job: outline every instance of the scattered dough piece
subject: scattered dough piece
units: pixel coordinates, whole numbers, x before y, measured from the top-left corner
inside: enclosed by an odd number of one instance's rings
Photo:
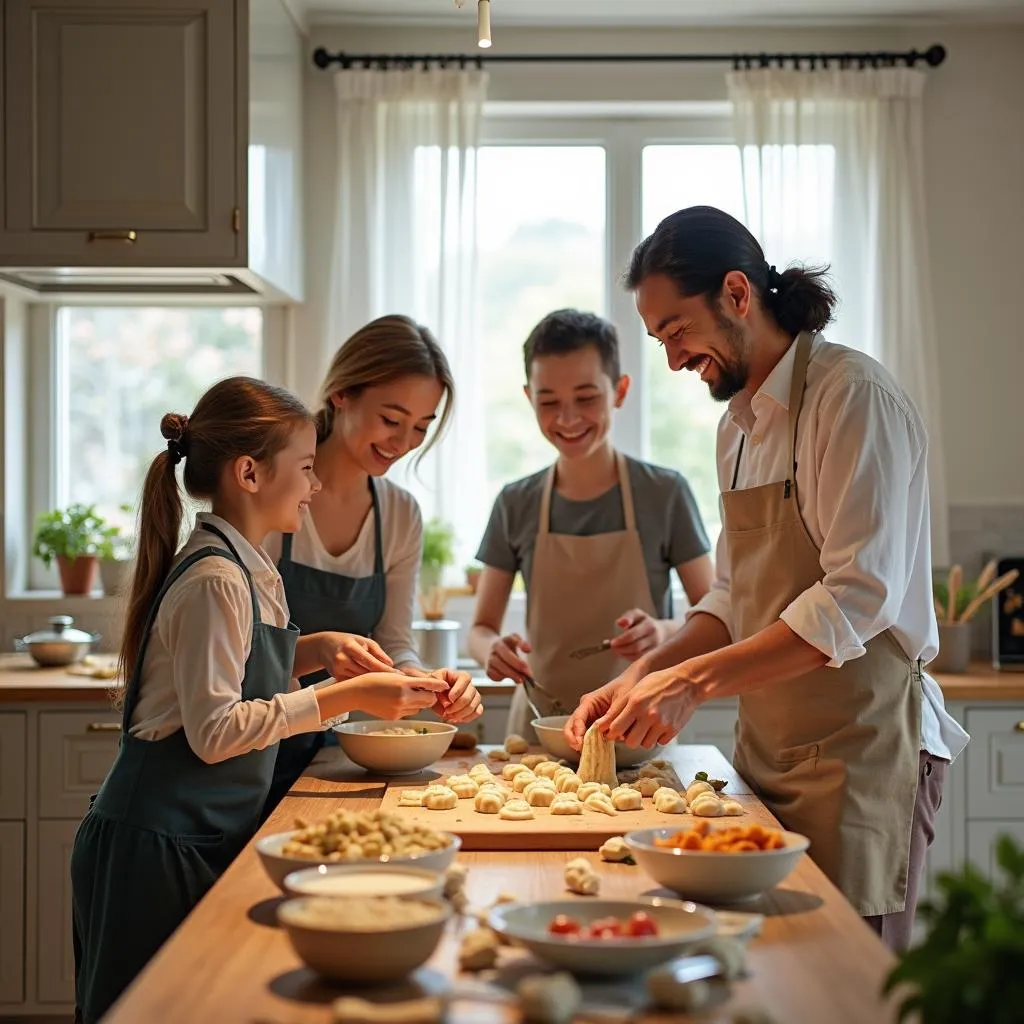
[[[529,750],[529,743],[521,736],[517,734],[511,734],[505,739],[504,748],[509,754],[516,755],[526,754]]]
[[[577,773],[584,782],[596,782],[608,785],[609,790],[617,786],[615,744],[600,731],[595,723],[588,728],[585,734],[582,746],[580,763]]]
[[[612,791],[611,787],[606,784],[595,782],[582,782],[576,790],[580,799],[584,801],[591,795],[596,793],[610,796]]]
[[[722,803],[723,814],[729,816],[737,816],[742,815],[746,812],[741,804],[735,800],[723,800]]]
[[[652,761],[642,766],[639,771],[639,778],[662,778],[665,762],[658,764]]]
[[[564,875],[565,884],[570,891],[582,895],[597,895],[600,888],[600,879],[594,867],[589,860],[582,858],[575,858],[566,864]]]
[[[537,776],[528,770],[517,774],[512,781],[512,788],[517,793],[523,793],[528,785],[537,780]]]
[[[521,773],[527,772],[533,775],[534,773],[526,766],[520,763],[511,763],[504,766],[501,773],[501,777],[507,781],[513,781],[516,776]]]
[[[408,807],[422,807],[425,791],[421,790],[403,790],[400,795],[399,806]]]
[[[620,787],[611,793],[611,801],[616,810],[623,811],[642,810],[642,795],[637,791],[631,788],[625,787]]]
[[[462,971],[479,971],[488,969],[494,966],[497,960],[500,944],[496,935],[490,928],[480,927],[465,935],[460,945],[459,956],[459,966]]]
[[[449,777],[446,781],[447,786],[454,792],[460,800],[467,799],[472,799],[477,793],[480,787],[478,783],[468,775]]]
[[[558,762],[543,758],[540,762],[533,766],[534,773],[541,777],[553,778],[558,770],[562,767]],[[526,758],[524,758],[522,763],[526,763]]]
[[[474,807],[477,812],[485,814],[496,814],[500,812],[506,801],[504,795],[494,790],[488,789],[483,789],[479,791],[474,799]]]
[[[445,874],[443,894],[448,899],[457,892],[463,890],[468,874],[468,870],[465,865],[454,863],[450,865]]]
[[[680,1013],[695,1013],[708,1006],[711,1001],[714,990],[709,980],[696,980],[689,982],[679,982],[668,968],[660,968],[651,972],[647,977],[647,990],[655,1007],[662,1010]]]
[[[577,983],[570,974],[563,972],[552,975],[533,975],[523,979],[516,988],[523,1020],[527,1024],[569,1024],[576,1016],[582,1002],[582,993]]]
[[[482,762],[477,762],[469,769],[468,773],[470,777],[475,779],[479,776],[486,776],[493,779],[495,777],[488,766]]]
[[[520,799],[513,799],[506,802],[501,808],[498,815],[505,820],[525,820],[534,818],[533,809],[527,801]]]
[[[610,816],[614,816],[618,813],[614,806],[610,796],[600,792],[590,794],[583,802],[586,808],[603,813]]]
[[[715,793],[699,793],[691,805],[691,811],[694,815],[704,817],[717,817],[724,815],[724,803]]]
[[[672,789],[660,788],[654,796],[654,807],[657,812],[671,814],[684,814],[687,809],[687,801],[682,795]]]
[[[475,749],[478,743],[478,738],[474,733],[466,731],[457,731],[453,737],[450,749],[461,750],[471,750]]]
[[[556,797],[555,801],[550,805],[550,813],[556,815],[579,815],[583,813],[583,804],[573,795],[562,795]]]
[[[658,779],[646,777],[647,778],[640,778],[636,783],[632,784],[632,788],[634,788],[644,797],[652,797],[662,786],[662,781]]]
[[[737,980],[746,976],[748,972],[746,949],[743,943],[735,938],[723,936],[713,936],[696,943],[687,949],[687,955],[710,955],[719,961],[724,977],[729,981]]]
[[[554,781],[557,792],[562,793],[577,793],[583,781],[573,772],[564,772],[556,777]]]
[[[457,807],[459,799],[455,792],[446,787],[441,787],[433,792],[429,788],[425,793],[422,806],[429,810],[450,810]]]
[[[658,759],[653,759],[648,763],[661,771],[663,771],[672,767],[671,762],[665,759],[660,758]]]
[[[707,782],[703,781],[695,781],[688,786],[685,795],[688,801],[691,805],[700,793],[706,793],[715,794],[714,787]]]
[[[536,771],[536,769],[540,764],[548,762],[548,754],[527,754],[521,757],[520,762],[532,770]]]
[[[622,862],[632,857],[630,850],[623,837],[619,836],[615,836],[610,838],[600,847],[599,852],[603,860],[610,862]]]
[[[510,760],[510,754],[502,747],[498,747],[488,751],[487,756],[488,760],[497,761],[502,761],[506,762]]]
[[[341,997],[332,1003],[332,1019],[339,1024],[441,1024],[444,1018],[444,1001],[436,997],[425,998],[401,1002],[380,1004],[353,997]]]
[[[539,780],[527,786],[523,794],[527,802],[534,807],[550,807],[555,800],[557,794],[552,786],[541,785]]]

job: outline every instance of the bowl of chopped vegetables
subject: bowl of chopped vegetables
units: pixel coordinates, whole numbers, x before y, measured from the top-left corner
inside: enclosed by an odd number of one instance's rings
[[[440,722],[371,720],[345,723],[334,727],[338,742],[344,753],[356,764],[376,774],[391,776],[415,774],[442,758],[447,751],[457,730],[455,725]]]

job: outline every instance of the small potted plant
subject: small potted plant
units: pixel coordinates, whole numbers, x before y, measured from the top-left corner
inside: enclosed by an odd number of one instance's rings
[[[465,575],[466,583],[472,593],[476,594],[480,578],[482,574],[483,568],[479,563],[473,562],[466,566],[464,571]]]
[[[928,666],[934,672],[963,673],[968,669],[971,651],[970,621],[985,603],[1016,580],[1018,572],[1014,569],[995,580],[997,563],[993,559],[984,568],[976,581],[964,583],[961,565],[953,565],[945,579],[938,577],[933,581],[933,600],[939,628],[939,654]]]
[[[430,620],[439,620],[443,618],[447,594],[443,586],[443,578],[445,569],[452,565],[455,559],[455,543],[454,532],[450,524],[438,518],[433,518],[425,525],[423,533],[423,548],[421,561],[420,582],[421,601],[425,619]]]
[[[899,1007],[898,1020],[914,1017],[922,1024],[1009,1024],[1019,1020],[1024,1001],[1024,854],[1024,849],[1007,833],[995,841],[997,872],[1003,879],[990,881],[968,862],[958,873],[942,873],[937,880],[939,900],[922,904],[918,911],[928,930],[922,943],[904,953],[886,980],[883,992],[889,994],[898,988],[903,997]]]
[[[41,559],[48,569],[56,559],[61,581],[62,590],[65,595],[86,595],[91,593],[96,581],[99,558],[113,555],[113,537],[116,532],[95,510],[94,506],[76,503],[63,510],[56,510],[42,514],[37,518],[32,553]]]
[[[99,567],[99,572],[104,594],[108,596],[116,596],[122,593],[130,573],[134,551],[134,537],[119,526],[113,524],[110,528],[110,546],[103,551]],[[122,504],[118,509],[128,517],[133,511],[132,505]]]

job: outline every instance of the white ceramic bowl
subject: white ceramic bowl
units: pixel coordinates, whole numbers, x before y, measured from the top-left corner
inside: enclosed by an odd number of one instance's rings
[[[661,885],[688,899],[714,903],[730,903],[753,899],[780,883],[792,872],[800,858],[810,846],[810,841],[800,834],[784,831],[785,848],[767,851],[735,853],[708,852],[664,848],[653,845],[655,838],[665,839],[691,826],[639,830],[626,834],[625,841],[640,868]]]
[[[495,932],[522,945],[539,958],[578,974],[620,975],[643,971],[678,957],[688,945],[711,936],[715,931],[714,912],[690,903],[669,899],[656,898],[648,900],[612,900],[570,899],[544,902],[503,904],[491,910],[488,923]],[[549,935],[547,928],[555,917],[564,914],[585,925],[608,916],[625,919],[638,911],[645,911],[656,921],[659,936],[610,940],[578,940]]]
[[[579,764],[580,752],[574,750],[564,738],[563,728],[570,716],[548,716],[533,720],[532,725],[536,732],[541,745],[548,754],[557,759],[564,759],[573,764]],[[664,750],[664,746],[631,748],[622,743],[616,743],[616,768],[634,767],[642,762],[659,757]]]
[[[335,898],[378,896],[393,896],[404,899],[436,899],[442,897],[445,882],[443,873],[400,864],[354,863],[322,865],[291,872],[283,881],[284,891],[293,896],[328,896]]]
[[[327,862],[312,858],[286,855],[281,852],[283,847],[296,833],[292,831],[274,834],[259,838],[255,844],[256,851],[268,875],[275,884],[283,890],[285,878],[293,872],[308,868],[315,868]],[[462,844],[458,836],[446,833],[448,845],[438,850],[411,856],[390,856],[353,862],[358,865],[367,866],[382,864],[392,864],[418,868],[440,873],[445,871],[452,863]]]
[[[457,730],[457,726],[447,723],[409,720],[399,721],[370,720],[344,723],[333,728],[339,744],[346,756],[356,764],[376,774],[391,776],[415,774],[442,758],[447,751]],[[414,728],[423,731],[413,735],[371,735],[375,732],[389,728]]]
[[[358,930],[346,927],[343,922],[329,927],[321,925],[312,926],[302,918],[304,908],[317,897],[301,897],[281,903],[277,913],[279,923],[284,928],[297,955],[311,969],[330,980],[351,984],[376,985],[400,980],[425,963],[437,948],[452,912],[450,905],[440,900],[424,901],[437,911],[428,922],[400,925],[380,931]],[[328,902],[343,904],[347,901],[327,898]]]

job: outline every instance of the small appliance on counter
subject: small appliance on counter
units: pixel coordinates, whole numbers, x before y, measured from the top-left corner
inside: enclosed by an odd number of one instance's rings
[[[441,619],[437,620],[415,620],[412,626],[420,659],[425,668],[430,669],[456,666],[458,659],[458,643],[460,623],[454,620]]]
[[[997,669],[1007,671],[1024,671],[1024,556],[1000,558],[996,575],[1001,576],[1016,569],[1019,573],[1017,579],[993,598],[994,605],[992,618],[993,634],[992,640],[993,656],[993,666]]]

